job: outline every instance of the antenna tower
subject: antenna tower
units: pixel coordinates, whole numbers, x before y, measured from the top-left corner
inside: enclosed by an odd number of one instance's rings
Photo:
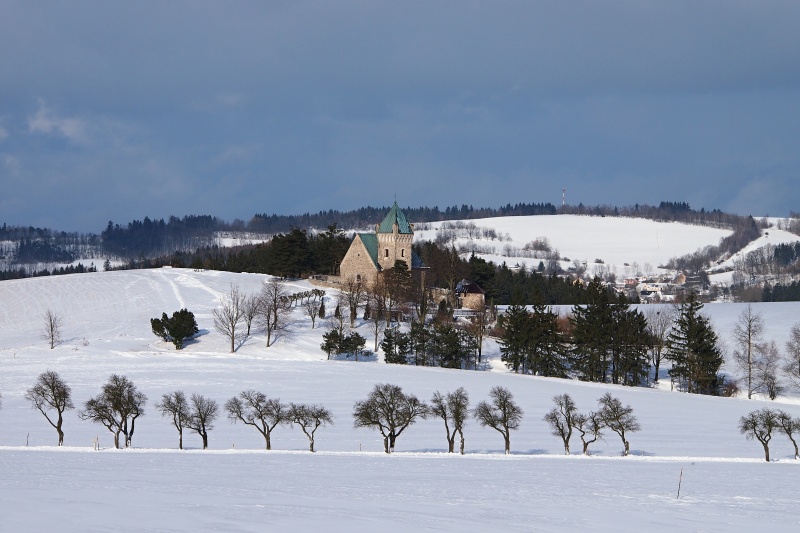
[[[562,208],[566,207],[565,206],[565,196],[566,188],[562,188]]]

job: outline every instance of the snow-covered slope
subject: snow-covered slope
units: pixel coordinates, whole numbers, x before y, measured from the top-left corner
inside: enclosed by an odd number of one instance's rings
[[[40,530],[97,531],[113,528],[128,531],[262,531],[266,529],[346,531],[459,530],[633,531],[684,528],[719,531],[770,524],[773,531],[796,528],[794,487],[798,466],[788,440],[777,435],[772,446],[775,463],[764,464],[759,446],[738,435],[738,417],[768,404],[800,416],[795,397],[774,403],[694,396],[666,391],[627,388],[508,374],[495,361],[493,373],[402,367],[375,362],[327,361],[319,346],[323,329],[312,329],[298,309],[291,332],[267,350],[260,335],[250,339],[234,354],[227,353],[227,340],[214,331],[211,311],[233,282],[249,293],[259,289],[265,276],[165,269],[75,275],[0,283],[0,473],[0,531]],[[464,386],[474,406],[495,384],[508,387],[526,413],[521,428],[512,435],[513,456],[503,457],[501,435],[470,421],[466,431],[467,456],[447,456],[442,422],[424,420],[400,435],[397,455],[384,456],[378,433],[352,428],[351,407],[379,382],[394,382],[423,399]],[[275,429],[272,452],[262,452],[263,440],[253,429],[219,418],[210,436],[210,451],[198,451],[199,436],[185,435],[185,442],[192,450],[178,453],[176,431],[153,409],[162,394],[178,389],[204,394],[220,403],[250,387],[286,401],[322,403],[332,410],[336,425],[318,430],[316,455],[309,454],[303,433],[288,426]],[[112,372],[126,375],[149,397],[146,415],[137,422],[134,450],[113,451],[110,432],[67,412],[65,449],[54,449],[55,432],[22,397],[41,371],[56,369],[71,386],[77,406],[96,394]],[[592,447],[593,457],[567,456],[542,420],[556,394],[569,393],[583,412],[596,408],[596,399],[608,390],[634,408],[643,430],[630,436],[633,457],[620,459],[621,441],[612,433]],[[179,353],[152,335],[148,319],[184,307],[196,314],[202,334]],[[769,336],[781,337],[800,311],[798,303],[758,307],[767,320]],[[43,313],[49,308],[63,316],[64,343],[51,351],[40,337]],[[718,328],[728,328],[742,307],[719,304],[705,307]],[[682,497],[676,500],[678,478],[683,469]],[[99,437],[101,452],[91,451],[93,438]],[[289,290],[307,290],[304,281]]]
[[[644,273],[646,264],[653,269],[667,262],[671,258],[687,254],[709,245],[716,245],[722,237],[732,234],[727,230],[677,223],[657,222],[645,219],[610,217],[596,217],[573,215],[555,215],[551,216],[533,216],[505,217],[470,220],[463,223],[472,223],[478,228],[490,228],[495,230],[498,237],[494,239],[478,236],[478,232],[471,238],[462,232],[457,244],[474,243],[484,248],[495,249],[494,253],[484,254],[485,259],[500,263],[504,261],[510,265],[525,262],[529,268],[535,268],[540,260],[513,255],[513,248],[519,249],[537,239],[546,238],[553,250],[558,250],[560,256],[587,263],[590,267],[598,258],[610,268],[616,269],[619,275],[636,274],[630,271],[635,263]],[[415,239],[435,241],[438,229],[448,222],[437,222],[425,225],[431,229],[415,232]],[[512,247],[512,256],[504,255],[504,250]]]

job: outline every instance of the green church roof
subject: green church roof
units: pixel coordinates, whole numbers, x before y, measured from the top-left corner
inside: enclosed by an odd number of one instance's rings
[[[407,220],[405,215],[395,202],[392,208],[380,224],[377,233],[393,233],[393,224],[396,222],[398,226],[398,232],[401,234],[412,234],[413,232],[411,226]]]
[[[380,266],[378,260],[378,242],[377,235],[373,233],[359,233],[358,235],[367,251],[374,265],[380,270]]]

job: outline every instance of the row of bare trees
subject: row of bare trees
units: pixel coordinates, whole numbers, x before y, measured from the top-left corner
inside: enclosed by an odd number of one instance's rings
[[[512,393],[504,387],[495,387],[490,390],[490,401],[482,401],[473,409],[469,410],[469,398],[465,389],[459,388],[453,392],[443,394],[437,391],[433,396],[430,406],[413,395],[404,393],[399,386],[387,383],[375,385],[366,399],[356,402],[353,409],[354,427],[359,428],[377,429],[383,437],[385,453],[393,453],[396,440],[406,429],[417,421],[431,417],[441,418],[445,426],[449,454],[454,452],[456,435],[460,437],[459,453],[464,454],[465,440],[463,430],[467,419],[472,415],[483,427],[490,427],[500,432],[504,439],[504,449],[506,454],[510,454],[510,432],[518,429],[524,411],[514,402]]]
[[[440,418],[444,424],[449,453],[454,453],[457,436],[461,455],[465,453],[464,426],[471,416],[482,426],[494,429],[503,436],[505,453],[510,454],[510,434],[519,428],[524,413],[508,389],[498,386],[491,388],[488,400],[479,402],[474,409],[469,409],[469,396],[463,387],[447,393],[435,392],[429,405],[393,384],[384,383],[375,385],[365,400],[357,401],[353,409],[354,427],[378,430],[383,437],[385,453],[392,453],[398,437],[415,422],[427,418]],[[586,455],[591,444],[603,438],[603,429],[609,429],[620,437],[624,446],[623,455],[631,453],[628,435],[641,429],[632,409],[607,392],[598,401],[599,409],[581,414],[568,393],[553,397],[555,405],[544,417],[554,435],[562,439],[566,455],[570,453],[570,441],[574,431],[579,434]],[[231,398],[222,406],[229,420],[251,426],[264,438],[266,450],[272,449],[271,437],[274,430],[280,425],[297,424],[308,438],[310,451],[315,452],[315,432],[321,427],[333,424],[333,416],[327,408],[318,404],[283,403],[277,398],[269,398],[264,393],[250,389]],[[78,417],[104,425],[113,435],[116,448],[131,446],[137,419],[143,415],[147,398],[128,378],[113,373],[98,395],[86,401]],[[208,447],[208,435],[220,413],[220,407],[216,401],[197,394],[187,397],[183,391],[177,390],[163,395],[156,407],[163,417],[170,419],[179,435],[179,448],[183,450],[183,430],[190,430],[201,436],[204,450]],[[64,443],[63,414],[74,407],[71,389],[56,371],[46,371],[39,375],[34,386],[26,391],[25,398],[42,414],[57,433],[59,447]],[[781,410],[763,408],[740,417],[739,430],[749,440],[756,440],[763,445],[766,461],[770,460],[769,444],[774,432],[784,433],[790,440],[795,450],[795,460],[800,458],[796,436],[800,431],[800,420]]]
[[[800,433],[800,418],[795,418],[781,410],[774,410],[766,407],[759,410],[753,411],[742,417],[739,423],[740,432],[749,440],[756,440],[762,445],[766,461],[770,462],[770,455],[769,444],[774,432],[783,433],[788,437],[794,447],[795,459],[800,459],[800,452],[795,435]]]
[[[259,293],[248,295],[242,292],[238,285],[232,284],[228,293],[220,298],[220,307],[213,309],[214,324],[215,330],[230,340],[230,353],[235,352],[251,335],[257,328],[265,333],[267,347],[271,346],[288,325],[288,319],[292,302],[284,285],[278,278],[274,278],[266,282]],[[319,308],[315,296],[314,300],[317,308]]]
[[[749,400],[754,393],[765,393],[771,399],[775,399],[786,387],[781,379],[782,375],[788,378],[793,385],[800,387],[800,323],[794,324],[790,330],[789,337],[782,352],[775,340],[769,341],[764,338],[765,324],[763,316],[748,305],[739,316],[733,331],[732,339],[735,344],[734,359],[742,374],[741,382]]]
[[[316,429],[333,423],[333,417],[328,409],[320,405],[295,403],[285,404],[258,391],[246,390],[226,402],[223,407],[230,420],[252,426],[264,437],[267,451],[271,449],[271,433],[278,425],[295,424],[300,427],[309,440],[310,451],[314,452]],[[98,395],[86,401],[83,408],[78,413],[79,418],[101,424],[113,434],[115,448],[130,447],[133,439],[137,419],[144,414],[147,398],[127,377],[113,373]],[[183,391],[177,390],[163,395],[155,407],[163,417],[170,419],[179,436],[178,447],[183,450],[183,432],[188,429],[201,436],[203,449],[208,448],[208,437],[220,412],[220,407],[216,401],[199,394],[192,394],[188,397]],[[65,412],[75,408],[71,389],[56,371],[46,371],[39,375],[34,386],[27,390],[25,397],[46,419],[57,432],[59,447],[64,443],[63,421]]]
[[[550,427],[553,435],[562,438],[566,455],[570,455],[570,440],[573,434],[573,430],[579,433],[582,444],[582,451],[584,455],[588,455],[588,449],[590,445],[603,437],[603,430],[607,428],[618,435],[621,439],[624,447],[623,455],[627,456],[630,452],[630,445],[626,435],[640,430],[641,428],[631,406],[624,406],[620,400],[607,393],[598,399],[599,409],[588,413],[579,413],[575,404],[571,397],[566,393],[553,397],[555,407],[545,415],[544,419]]]
[[[464,428],[467,420],[472,416],[481,426],[491,428],[499,432],[503,438],[505,454],[509,454],[511,447],[511,432],[519,428],[524,412],[514,400],[511,392],[504,387],[498,386],[491,388],[488,400],[480,401],[473,410],[469,408],[469,398],[465,389],[460,388],[448,393],[435,392],[429,406],[412,394],[405,394],[399,386],[386,383],[376,385],[365,400],[356,402],[353,411],[354,427],[376,429],[383,435],[385,453],[393,453],[397,437],[418,420],[429,418],[440,418],[444,423],[449,453],[454,453],[456,437],[460,440],[459,450],[462,455],[465,447]],[[562,439],[566,454],[570,453],[569,443],[574,430],[579,433],[583,444],[583,453],[588,454],[589,445],[603,437],[602,431],[606,428],[617,434],[623,442],[625,457],[630,453],[628,435],[641,429],[631,407],[623,405],[620,400],[607,393],[598,400],[600,408],[587,414],[578,413],[574,402],[567,393],[554,397],[555,406],[544,418],[554,434]]]

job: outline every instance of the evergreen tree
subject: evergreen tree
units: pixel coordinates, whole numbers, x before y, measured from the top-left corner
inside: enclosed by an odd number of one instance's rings
[[[529,328],[528,345],[526,350],[527,366],[530,371],[536,375],[556,377],[566,377],[566,347],[558,330],[558,316],[541,303],[533,305],[528,317]]]
[[[383,341],[381,343],[381,348],[385,355],[384,359],[386,363],[393,364],[407,364],[407,357],[410,352],[410,335],[402,332],[395,328],[387,328],[384,333]]]
[[[718,338],[712,327],[708,318],[700,314],[703,305],[697,299],[695,294],[691,294],[688,300],[680,306],[678,317],[668,339],[666,358],[671,361],[673,366],[669,373],[673,379],[678,379],[685,387],[687,392],[703,394],[718,394],[721,380],[717,373],[723,362],[723,356],[718,345]]]
[[[529,331],[529,316],[525,307],[518,305],[512,305],[507,309],[506,313],[498,319],[498,324],[504,331],[500,344],[501,358],[508,368],[512,369],[515,373],[520,371],[525,372],[525,366],[528,343]]]
[[[199,333],[199,329],[193,313],[186,309],[182,309],[174,313],[170,319],[164,312],[161,319],[151,319],[151,328],[154,334],[166,341],[172,342],[178,350],[183,348],[184,341]]]
[[[648,353],[650,339],[647,329],[647,322],[643,314],[637,310],[631,310],[629,304],[622,299],[618,299],[617,303],[612,306],[612,311],[610,328],[611,352],[611,374],[613,383],[632,386],[638,385],[646,379],[650,368]]]
[[[573,341],[572,362],[572,369],[576,371],[582,380],[597,382],[606,382],[610,368],[611,340],[609,333],[612,322],[612,298],[608,291],[603,287],[599,279],[595,278],[589,285],[587,289],[589,303],[584,306],[575,306],[572,310]]]
[[[320,347],[327,355],[329,360],[332,353],[338,353],[339,346],[341,342],[342,336],[338,329],[332,329],[324,334],[323,335],[323,342]]]

